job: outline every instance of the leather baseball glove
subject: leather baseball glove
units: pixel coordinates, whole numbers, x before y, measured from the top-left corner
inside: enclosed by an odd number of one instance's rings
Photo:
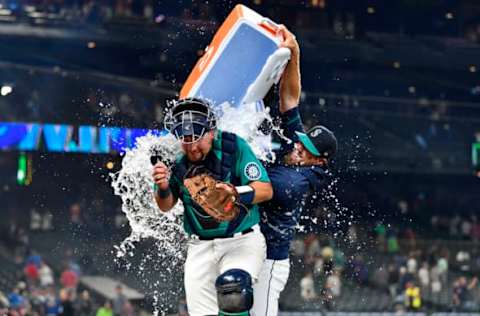
[[[235,203],[238,199],[238,194],[235,188],[230,184],[218,181],[207,174],[203,173],[184,180],[184,184],[194,201],[209,215],[219,222],[226,221],[230,221],[236,218],[240,211],[238,205]],[[216,184],[225,184],[220,186]]]

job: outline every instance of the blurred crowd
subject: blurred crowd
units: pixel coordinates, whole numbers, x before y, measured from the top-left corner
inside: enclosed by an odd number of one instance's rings
[[[6,121],[29,122],[44,122],[77,124],[88,124],[92,125],[132,127],[140,128],[151,125],[157,120],[161,121],[163,113],[163,105],[153,97],[143,96],[136,92],[127,90],[121,90],[99,86],[95,90],[80,86],[72,87],[70,79],[53,76],[41,76],[33,74],[29,83],[23,82],[13,89],[12,93],[0,99],[0,111],[5,114],[1,120]],[[42,90],[29,85],[38,82],[45,80]],[[61,89],[63,93],[53,93],[56,89]],[[59,108],[60,104],[71,104],[72,106],[63,106]]]
[[[145,0],[112,0],[106,1],[84,0],[43,0],[39,1],[25,0],[20,0],[16,1],[0,1],[4,8],[12,10],[14,14],[20,17],[24,16],[28,17],[32,11],[45,14],[39,16],[46,18],[50,18],[64,19],[77,22],[98,23],[106,22],[114,20],[128,19],[130,23],[136,21],[140,23],[163,23],[167,18],[172,18],[177,22],[181,21],[187,23],[195,21],[216,22],[218,16],[223,18],[227,14],[226,5],[219,2],[213,2],[211,3],[199,1],[173,1],[165,0],[161,1]]]
[[[457,214],[453,216],[436,215],[432,216],[431,221],[431,226],[432,232],[437,234],[442,233],[448,232],[449,238],[459,240],[468,240],[473,241],[476,243],[480,242],[480,221],[477,216],[473,214],[466,216],[461,216]]]
[[[315,304],[329,310],[340,310],[342,298],[354,289],[370,289],[379,295],[365,297],[365,293],[358,294],[362,300],[371,300],[381,296],[388,298],[388,304],[382,308],[386,310],[406,311],[431,310],[474,311],[480,307],[480,291],[476,276],[480,271],[480,252],[477,246],[479,241],[471,237],[471,227],[476,225],[476,218],[469,216],[431,216],[431,229],[417,229],[412,224],[402,225],[398,223],[387,224],[379,220],[374,223],[353,220],[346,214],[329,214],[304,216],[305,226],[299,226],[299,234],[292,247],[292,275],[303,303]],[[78,288],[79,279],[84,271],[100,271],[100,267],[90,270],[94,264],[91,257],[85,256],[78,259],[70,248],[57,258],[59,262],[46,263],[32,248],[30,239],[45,233],[69,231],[77,242],[85,235],[100,237],[125,228],[126,220],[121,212],[104,215],[110,220],[103,224],[97,220],[92,220],[89,207],[83,202],[74,201],[63,212],[65,221],[58,221],[58,216],[49,211],[33,209],[24,221],[11,219],[6,239],[2,240],[8,251],[13,254],[12,259],[18,273],[15,287],[4,293],[3,306],[10,306],[13,315],[21,315],[26,311],[35,311],[42,315],[70,315],[60,311],[74,309],[77,315],[92,315],[87,313],[79,314],[81,308],[102,316],[115,310],[115,303],[102,300],[92,300],[91,295]],[[108,207],[90,200],[95,209]],[[49,307],[58,313],[41,314]],[[179,305],[184,310],[184,302]],[[450,234],[445,234],[447,227]]]
[[[479,223],[474,213],[467,212],[451,215],[440,208],[443,200],[432,198],[444,195],[431,192],[409,195],[406,189],[399,191],[403,194],[394,195],[392,190],[387,202],[383,201],[385,193],[378,195],[367,186],[362,186],[362,192],[368,192],[369,202],[375,204],[382,212],[374,213],[363,209],[363,201],[355,192],[360,189],[347,189],[357,206],[350,210],[340,207],[337,199],[348,205],[348,198],[333,196],[333,206],[326,200],[310,214],[304,214],[299,230],[299,234],[292,247],[292,262],[302,262],[292,270],[304,302],[318,302],[327,308],[336,309],[344,293],[352,288],[372,288],[388,296],[390,303],[389,308],[403,308],[407,309],[446,306],[451,309],[470,310],[480,303],[477,280],[472,277],[480,272],[480,250],[478,246],[478,235]],[[16,197],[14,192],[9,193],[15,201],[20,201],[25,205],[28,216],[21,215],[13,206],[10,212],[6,211],[0,239],[11,254],[11,261],[23,272],[24,282],[29,286],[31,278],[40,284],[50,283],[48,269],[39,261],[31,261],[33,250],[41,251],[49,246],[35,243],[42,234],[51,235],[52,240],[64,240],[56,245],[57,249],[76,247],[83,242],[102,239],[109,240],[111,249],[111,236],[128,232],[128,224],[120,208],[120,201],[113,196],[108,185],[97,184],[85,191],[74,183],[62,183],[63,179],[56,179],[58,186],[69,189],[60,203],[45,199],[43,207],[28,208],[38,203],[30,201],[28,197]],[[55,284],[61,284],[66,261],[71,268],[73,261],[81,264],[72,270],[100,274],[102,269],[94,264],[92,248],[83,247],[82,253],[76,261],[72,259],[72,249],[66,249],[56,262],[49,262],[58,273]],[[47,195],[45,183],[37,188],[29,187],[32,200],[41,193],[55,198],[58,193],[52,184],[47,187],[52,190]],[[461,204],[444,205],[456,210],[476,210]],[[79,175],[72,173],[65,181],[77,179],[84,170],[79,168]],[[386,183],[375,183],[374,188],[387,188]],[[399,178],[397,181],[403,188],[407,188]],[[465,197],[460,199],[462,203],[469,200]],[[419,187],[424,185],[418,180]],[[393,216],[382,219],[389,214]]]
[[[294,263],[299,259],[302,264],[296,266],[299,271],[296,280],[299,284],[301,299],[306,303],[318,302],[327,310],[341,310],[342,305],[338,305],[344,292],[356,287],[373,289],[377,292],[374,297],[367,297],[366,293],[361,294],[356,298],[370,302],[376,308],[393,311],[422,311],[426,310],[451,311],[474,311],[480,309],[480,290],[477,277],[480,271],[480,252],[477,247],[472,247],[472,241],[463,242],[458,240],[424,240],[421,233],[417,235],[411,228],[403,229],[379,222],[374,225],[365,224],[369,229],[365,230],[356,224],[350,226],[346,235],[340,239],[326,234],[310,233],[297,238],[292,247],[292,256]],[[381,304],[380,295],[385,295],[389,299],[386,305]]]
[[[480,21],[469,16],[465,11],[477,9],[466,2],[458,1],[454,4],[446,3],[439,5],[428,4],[412,8],[409,1],[397,0],[391,5],[383,5],[380,1],[374,5],[367,1],[317,0],[311,0],[299,2],[294,0],[278,2],[270,0],[251,0],[242,2],[274,19],[281,18],[287,25],[307,28],[330,29],[336,34],[350,38],[360,35],[366,30],[376,31],[381,30],[412,35],[419,33],[430,34],[438,33],[453,36],[463,36],[472,41],[478,41],[480,37]],[[39,12],[64,18],[95,23],[107,21],[113,18],[128,18],[151,22],[161,23],[167,18],[175,18],[184,22],[202,21],[208,23],[222,21],[232,8],[232,3],[220,1],[206,2],[202,1],[152,0],[110,0],[106,1],[80,0],[1,0],[0,4],[19,15],[32,12],[33,8]],[[378,14],[382,15],[384,19],[378,19],[375,24],[372,18]],[[458,17],[454,15],[463,13],[464,16]],[[463,24],[459,28],[457,20]],[[434,20],[430,23],[425,23],[426,20]]]
[[[477,276],[480,271],[480,252],[472,246],[472,240],[464,240],[453,237],[449,240],[422,239],[422,233],[417,233],[410,228],[400,228],[393,225],[387,225],[379,221],[373,225],[356,223],[348,225],[345,234],[336,236],[322,232],[301,233],[292,245],[293,281],[298,283],[299,294],[303,303],[320,305],[327,310],[336,310],[346,292],[356,289],[368,288],[389,299],[385,310],[396,311],[420,311],[429,310],[474,311],[480,308],[480,291]],[[54,230],[50,213],[40,214],[35,210],[31,211],[28,228],[17,230],[5,244],[13,247],[18,274],[16,287],[0,295],[1,307],[9,306],[12,315],[25,315],[27,311],[35,315],[131,315],[131,304],[124,302],[120,313],[118,303],[93,299],[88,291],[79,290],[79,279],[88,260],[82,257],[80,265],[70,248],[63,257],[61,268],[57,273],[34,251],[29,248],[29,234]],[[82,207],[79,203],[73,203],[69,208],[68,224],[70,228],[88,225],[83,214]],[[119,216],[114,220],[120,229],[125,223],[125,219]],[[372,300],[376,297],[366,297],[359,293],[363,300]],[[123,297],[122,290],[118,287],[117,296]],[[179,305],[183,311],[184,302]]]
[[[12,289],[3,293],[0,290],[0,315],[17,316],[29,315],[34,316],[58,316],[62,315],[95,316],[130,316],[137,315],[137,311],[125,295],[121,285],[117,285],[115,289],[115,296],[113,300],[107,300],[94,297],[87,289],[79,287],[79,279],[82,273],[79,263],[74,260],[72,256],[65,260],[63,270],[58,274],[38,255],[34,254],[27,257],[23,265],[23,272],[19,269],[18,281]]]
[[[98,201],[93,201],[87,205],[85,202],[74,202],[68,207],[67,211],[68,217],[61,218],[57,212],[53,213],[48,209],[40,209],[32,208],[28,217],[22,219],[13,217],[7,222],[6,229],[0,236],[0,242],[3,242],[7,250],[12,254],[11,259],[17,264],[21,264],[32,252],[34,247],[31,242],[38,234],[47,233],[60,233],[69,232],[65,235],[73,240],[77,240],[77,245],[83,238],[94,235],[98,239],[103,238],[107,238],[114,233],[119,234],[125,233],[128,227],[128,221],[125,216],[125,214],[115,207],[105,207],[100,205]],[[89,255],[81,258],[83,268],[87,270],[91,268],[92,261]],[[71,248],[67,248],[65,258],[70,261],[73,256]],[[97,212],[92,215],[90,211],[94,206]]]

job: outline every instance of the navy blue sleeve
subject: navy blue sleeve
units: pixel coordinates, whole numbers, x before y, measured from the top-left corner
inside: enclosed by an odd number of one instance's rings
[[[294,149],[294,144],[299,141],[298,137],[295,132],[305,132],[300,114],[298,107],[295,107],[280,115],[280,121],[281,119],[280,127],[283,131],[283,135],[287,138],[286,140],[283,136],[281,139],[281,144],[280,151],[283,155]]]
[[[302,174],[298,172],[294,168],[282,166],[275,166],[268,169],[268,173],[271,181],[274,193],[272,201],[274,200],[276,204],[281,205],[284,210],[292,210],[297,207],[301,201],[303,196],[309,192],[309,183],[307,178]]]

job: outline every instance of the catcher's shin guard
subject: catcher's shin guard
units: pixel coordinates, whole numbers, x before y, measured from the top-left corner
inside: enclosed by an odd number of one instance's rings
[[[252,280],[249,273],[240,269],[230,269],[219,276],[216,280],[215,284],[217,292],[217,299],[220,312],[219,311],[219,316],[249,316],[249,311],[253,305],[253,295]]]

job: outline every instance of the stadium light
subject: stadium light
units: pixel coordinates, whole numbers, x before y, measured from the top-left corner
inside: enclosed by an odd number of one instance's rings
[[[32,160],[31,155],[30,155],[23,152],[19,154],[17,173],[17,183],[20,185],[29,186],[32,182]]]
[[[114,167],[114,162],[110,161],[109,160],[106,164],[106,168],[109,170],[112,170]]]
[[[18,163],[17,174],[17,183],[21,185],[25,185],[27,176],[27,159],[25,153],[21,153],[19,157]]]
[[[4,85],[0,88],[0,92],[1,96],[6,96],[12,92],[13,91],[13,87],[9,85]]]

